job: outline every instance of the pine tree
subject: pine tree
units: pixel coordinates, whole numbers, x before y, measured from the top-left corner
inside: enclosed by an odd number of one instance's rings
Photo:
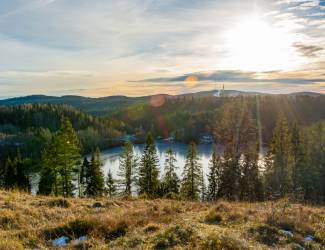
[[[158,164],[159,162],[153,137],[150,132],[147,136],[143,154],[141,158],[138,183],[139,187],[139,194],[145,194],[151,197],[157,196],[159,185],[160,185],[158,177],[159,177],[159,171]]]
[[[120,177],[119,182],[122,188],[122,192],[123,194],[131,196],[132,194],[132,187],[134,183],[135,179],[135,170],[137,166],[137,160],[134,154],[133,150],[133,146],[132,142],[127,142],[124,146],[123,152],[122,152],[120,156],[118,177],[119,176]]]
[[[110,169],[109,169],[106,179],[106,192],[109,197],[112,197],[116,195],[116,191],[117,191],[115,180],[114,180],[112,175]]]
[[[163,191],[165,195],[173,193],[177,194],[178,192],[179,194],[179,179],[176,173],[176,168],[177,168],[175,164],[176,160],[175,156],[171,148],[169,148],[166,152],[165,156],[164,177],[162,181],[163,189]]]
[[[213,152],[209,165],[208,182],[207,199],[211,201],[216,201],[219,197],[220,180],[222,171],[222,162],[220,156],[218,156],[216,151],[213,151]]]
[[[87,184],[85,192],[87,196],[102,196],[104,192],[105,187],[104,186],[104,178],[103,174],[101,170],[100,151],[99,148],[96,148],[96,149],[92,154],[90,163],[89,168],[87,172]]]
[[[191,142],[188,149],[186,161],[183,172],[182,179],[181,193],[183,198],[193,200],[197,200],[199,197],[200,192],[200,188],[202,184],[202,170],[201,166],[199,162],[199,158],[197,152],[196,146],[194,142]]]

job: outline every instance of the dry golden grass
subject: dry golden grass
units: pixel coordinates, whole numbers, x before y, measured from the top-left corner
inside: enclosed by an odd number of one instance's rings
[[[299,204],[292,204],[284,200],[276,202],[256,203],[232,202],[221,201],[214,203],[191,202],[159,199],[155,200],[143,200],[124,197],[112,199],[105,198],[91,199],[62,198],[35,196],[17,192],[10,192],[0,191],[0,249],[54,249],[50,241],[61,236],[67,236],[72,240],[84,235],[89,239],[81,244],[71,242],[66,249],[226,249],[299,249],[299,246],[309,249],[325,249],[325,208],[321,206],[310,206]],[[309,235],[316,237],[314,241],[308,242],[303,238]],[[293,237],[286,236],[281,230],[289,230],[293,233]],[[102,203],[102,208],[92,208],[95,202]]]

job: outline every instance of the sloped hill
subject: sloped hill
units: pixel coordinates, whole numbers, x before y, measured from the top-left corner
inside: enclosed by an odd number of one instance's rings
[[[130,198],[108,198],[84,199],[71,198],[67,199],[50,197],[33,196],[21,193],[0,191],[0,204],[1,208],[0,225],[0,249],[12,250],[27,249],[58,249],[53,246],[53,239],[67,239],[66,249],[224,249],[228,250],[245,249],[303,249],[325,249],[325,226],[324,222],[325,214],[324,207],[315,207],[298,204],[291,204],[286,201],[259,203],[241,203],[220,201],[216,203],[206,203],[170,200],[145,200]]]

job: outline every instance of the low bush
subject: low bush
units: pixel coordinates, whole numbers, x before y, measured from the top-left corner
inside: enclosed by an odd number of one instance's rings
[[[266,245],[271,246],[274,244],[278,243],[279,239],[279,232],[277,228],[267,225],[262,225],[249,229],[249,234],[253,236],[259,242]]]
[[[47,204],[50,207],[54,207],[69,208],[71,205],[69,201],[65,199],[61,198],[56,198],[58,199],[53,199],[48,201]]]
[[[208,236],[206,240],[204,241],[202,249],[211,250],[244,250],[249,248],[243,243],[243,242],[238,239],[233,238],[228,236],[220,236],[216,234],[211,234],[213,235]]]
[[[179,225],[177,225],[168,229],[164,232],[161,234],[157,235],[155,239],[154,240],[154,249],[160,250],[162,249],[166,249],[174,247],[178,245],[189,245],[191,242],[193,234],[193,232],[190,228],[186,227],[183,227]]]
[[[214,210],[216,209],[213,209],[208,212],[208,213],[205,217],[204,221],[207,223],[212,224],[219,224],[222,220],[222,216],[218,213]]]

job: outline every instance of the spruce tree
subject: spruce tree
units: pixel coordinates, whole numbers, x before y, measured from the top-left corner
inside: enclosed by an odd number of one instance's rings
[[[182,180],[181,193],[183,198],[191,200],[196,200],[199,198],[200,192],[200,188],[202,185],[202,169],[200,164],[198,155],[195,143],[191,142],[189,145],[185,164],[182,176]]]
[[[177,168],[175,164],[176,160],[174,153],[170,147],[166,152],[165,157],[164,176],[162,181],[163,191],[165,195],[168,194],[175,193],[175,194],[179,193],[179,183],[180,181],[176,173],[176,168]]]
[[[59,131],[57,137],[59,145],[57,158],[59,159],[59,172],[61,177],[60,179],[60,183],[62,187],[62,192],[63,196],[73,196],[74,187],[73,183],[74,171],[80,158],[80,143],[76,133],[72,126],[71,122],[67,119],[65,117],[62,121],[60,130]]]
[[[289,193],[292,187],[291,182],[291,141],[287,121],[281,113],[277,119],[276,127],[275,127],[272,140],[272,143],[269,149],[268,158],[269,156],[268,163],[272,163],[268,167],[272,169],[267,169],[268,176],[267,177],[267,185],[269,185],[269,190],[272,190],[272,196],[279,197],[283,197]]]
[[[109,197],[112,197],[116,195],[116,191],[117,191],[115,180],[114,180],[112,175],[110,169],[109,169],[106,179],[106,192]]]
[[[52,135],[50,142],[46,146],[42,153],[42,168],[40,173],[40,177],[39,188],[38,193],[44,195],[49,195],[51,194],[57,196],[62,194],[59,187],[59,177],[60,179],[59,170],[59,163],[58,154],[59,146],[58,139],[56,135]]]
[[[90,163],[89,168],[87,172],[87,183],[85,192],[87,196],[91,197],[96,196],[102,196],[104,192],[105,187],[104,178],[103,174],[101,170],[100,152],[99,148],[96,148],[96,149],[92,154]]]
[[[207,199],[211,201],[216,201],[219,197],[220,180],[222,171],[222,162],[220,156],[218,156],[217,152],[214,150],[211,157],[209,165],[208,182]]]
[[[133,146],[132,142],[126,142],[124,146],[123,151],[120,156],[119,163],[119,169],[118,176],[120,177],[119,182],[120,185],[122,190],[122,194],[131,196],[132,194],[132,187],[134,183],[135,179],[135,172],[137,165],[137,159],[133,151]]]
[[[84,196],[86,187],[87,185],[87,173],[89,169],[90,165],[89,161],[88,161],[87,157],[84,157],[82,164],[80,166],[78,174],[79,190],[79,195],[80,197]]]
[[[51,140],[45,148],[42,154],[42,164],[41,177],[39,187],[39,194],[50,194],[68,196],[72,196],[74,189],[74,178],[75,170],[80,158],[80,143],[76,133],[72,126],[71,122],[65,118],[61,121],[61,126],[59,131],[53,135]]]
[[[153,137],[150,132],[147,136],[143,154],[142,154],[138,176],[139,195],[145,194],[151,197],[157,196],[159,190],[158,190],[160,185],[158,177],[159,177],[159,171],[158,164],[159,162]]]
[[[28,176],[26,173],[30,163],[29,164],[30,160],[26,158],[22,158],[22,157],[19,151],[18,151],[16,156],[12,159],[9,156],[6,162],[3,183],[4,181],[4,187],[7,189],[11,189],[16,188],[20,190],[29,191],[30,189],[30,184]]]
[[[305,181],[308,177],[308,173],[305,168],[308,166],[306,151],[304,145],[307,142],[304,142],[297,124],[295,124],[292,130],[291,137],[291,145],[292,153],[291,151],[292,159],[292,188],[293,194],[295,198],[303,198],[300,196],[305,196],[304,194],[305,184],[304,186]]]

